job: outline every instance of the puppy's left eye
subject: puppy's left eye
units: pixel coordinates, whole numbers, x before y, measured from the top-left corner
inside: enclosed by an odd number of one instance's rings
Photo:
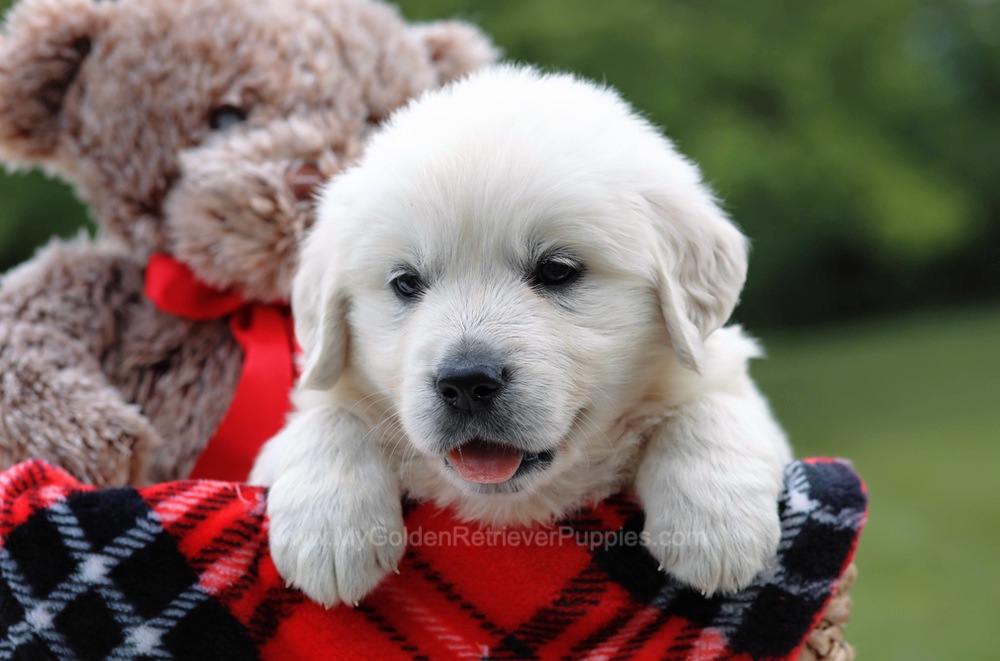
[[[404,299],[411,299],[416,297],[423,291],[424,287],[423,282],[417,274],[410,272],[406,272],[395,276],[391,281],[391,286],[398,296]]]
[[[554,287],[568,284],[576,280],[581,275],[583,268],[580,264],[565,258],[549,258],[542,260],[538,265],[534,274],[534,279],[539,286]]]

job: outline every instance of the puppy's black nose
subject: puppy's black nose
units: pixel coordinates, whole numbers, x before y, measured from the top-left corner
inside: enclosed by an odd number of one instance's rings
[[[437,373],[436,388],[441,399],[454,409],[468,413],[475,413],[489,409],[494,399],[500,392],[504,385],[503,373],[499,366],[469,361],[460,361],[442,366]]]

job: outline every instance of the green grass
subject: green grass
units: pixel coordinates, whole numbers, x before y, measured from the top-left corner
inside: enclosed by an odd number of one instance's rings
[[[754,373],[788,431],[797,455],[832,455],[850,458],[868,485],[871,501],[870,518],[858,552],[859,580],[853,592],[855,604],[847,636],[863,659],[997,659],[995,622],[1000,591],[1000,476],[1000,310],[980,310],[867,324],[842,330],[763,337],[770,357],[755,364]]]

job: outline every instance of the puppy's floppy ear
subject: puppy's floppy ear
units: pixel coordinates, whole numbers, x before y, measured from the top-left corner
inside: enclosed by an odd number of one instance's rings
[[[722,326],[733,312],[745,281],[747,269],[747,241],[718,205],[705,186],[696,180],[681,186],[667,186],[646,195],[656,236],[657,282],[663,317],[680,364],[700,373],[704,355],[704,340],[714,331]]]
[[[438,72],[439,82],[443,84],[457,79],[484,65],[494,62],[499,58],[500,52],[480,29],[470,24],[459,21],[439,21],[416,25],[412,28],[420,41],[424,44]]]
[[[304,352],[305,362],[299,384],[300,388],[315,390],[327,390],[333,387],[339,379],[347,362],[348,344],[347,316],[349,305],[348,298],[334,269],[317,255],[310,259],[310,253],[316,253],[307,247],[303,254],[303,263],[293,282],[292,295],[296,337]]]
[[[109,2],[98,4],[92,0],[21,0],[9,13],[0,40],[0,152],[7,158],[17,161],[45,160],[54,154],[60,139],[59,119],[68,94],[96,39],[110,22]]]

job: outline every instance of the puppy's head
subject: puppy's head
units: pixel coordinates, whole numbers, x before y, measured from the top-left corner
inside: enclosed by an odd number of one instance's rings
[[[515,519],[551,515],[602,489],[616,488],[632,454],[621,433],[632,419],[663,407],[669,396],[671,374],[700,369],[705,337],[724,323],[734,307],[746,273],[746,242],[716,205],[694,166],[612,92],[568,76],[544,76],[530,69],[498,68],[428,95],[401,111],[372,142],[361,165],[332,182],[322,197],[319,222],[308,240],[292,297],[300,339],[307,357],[302,386],[330,390],[347,370],[353,384],[400,424],[405,436],[383,441],[403,451],[413,490],[470,505],[469,513],[484,513],[503,501],[513,502]]]

